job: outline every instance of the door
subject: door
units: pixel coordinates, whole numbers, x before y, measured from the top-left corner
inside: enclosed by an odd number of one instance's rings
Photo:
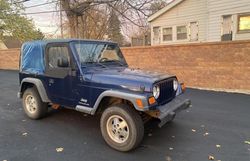
[[[227,16],[223,16],[222,29],[222,33],[221,40],[224,41],[231,41],[232,39],[232,25],[233,27],[232,22],[232,16],[230,15],[225,15]]]
[[[160,27],[153,27],[153,44],[160,44]]]
[[[199,37],[198,33],[199,29],[198,28],[198,22],[191,22],[190,25],[190,41],[198,41],[198,35]]]
[[[72,106],[74,101],[73,99],[72,86],[72,82],[74,79],[75,75],[72,74],[72,59],[68,45],[69,44],[65,44],[59,43],[61,44],[50,44],[46,46],[46,74],[45,81],[47,85],[47,92],[52,102],[58,104],[66,106]]]

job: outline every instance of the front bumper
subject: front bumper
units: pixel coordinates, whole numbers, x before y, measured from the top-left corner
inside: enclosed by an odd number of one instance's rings
[[[191,101],[189,99],[185,98],[185,95],[183,94],[178,96],[177,96],[170,102],[164,105],[157,107],[157,108],[159,111],[158,119],[160,119],[160,124],[159,122],[158,126],[161,127],[168,122],[172,120],[172,119],[175,115],[177,113],[190,107],[191,107]]]

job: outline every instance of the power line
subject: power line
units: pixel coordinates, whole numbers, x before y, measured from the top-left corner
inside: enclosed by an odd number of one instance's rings
[[[19,14],[24,15],[32,15],[37,14],[50,13],[58,12],[67,11],[73,11],[69,9],[70,10],[65,10],[61,9],[59,10],[55,10],[47,11],[35,12],[21,13]],[[82,10],[83,13],[85,11],[88,10],[88,8],[84,8],[86,9]],[[94,5],[90,5],[89,7],[95,6],[98,4],[92,4]]]
[[[58,12],[63,11],[68,11],[66,10],[50,10],[52,11],[47,11],[35,12],[21,13],[19,14],[24,15],[32,15],[37,14],[50,13]]]
[[[22,1],[13,2],[13,4],[23,3],[31,0],[20,0]]]
[[[49,4],[56,3],[59,1],[51,1],[53,2],[48,2],[35,5],[24,7],[23,8],[23,9],[27,9],[36,7],[43,6]],[[14,4],[28,1],[30,0],[27,0],[25,1],[14,2]],[[15,11],[13,8],[11,11]]]
[[[56,3],[58,1],[51,1],[53,2],[48,2],[35,5],[31,6],[24,7],[24,9],[33,8],[33,7],[37,7],[49,4]]]

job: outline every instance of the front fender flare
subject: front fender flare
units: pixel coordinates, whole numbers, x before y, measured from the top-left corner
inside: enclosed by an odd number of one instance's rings
[[[90,113],[93,115],[94,115],[99,106],[100,103],[103,98],[108,96],[109,97],[114,97],[124,99],[130,101],[134,106],[136,110],[140,111],[144,111],[148,109],[148,104],[146,96],[137,94],[129,93],[118,91],[113,90],[109,90],[104,92],[98,97],[98,98],[95,103],[93,108]],[[136,103],[136,99],[141,99],[143,103],[144,107],[143,109],[139,108]]]

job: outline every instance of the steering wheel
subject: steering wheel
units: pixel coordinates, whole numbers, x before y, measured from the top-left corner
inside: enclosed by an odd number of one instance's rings
[[[101,62],[104,62],[108,60],[108,58],[107,58],[103,57],[105,58],[101,58],[97,61]]]

